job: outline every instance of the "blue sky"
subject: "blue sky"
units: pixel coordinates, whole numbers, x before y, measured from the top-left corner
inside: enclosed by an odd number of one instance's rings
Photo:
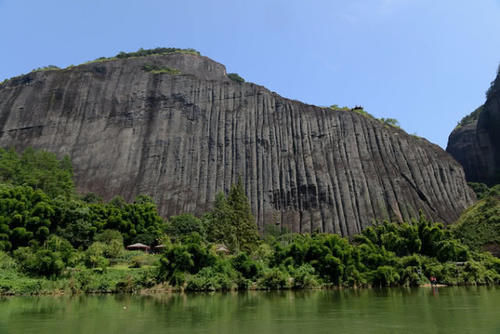
[[[0,80],[30,71],[34,68],[51,64],[62,67],[125,51],[161,46],[191,48],[226,65],[228,72],[237,72],[248,81],[260,84],[286,97],[317,105],[362,106],[375,116],[397,118],[406,132],[418,134],[445,148],[449,133],[460,119],[484,102],[484,94],[494,77],[500,61],[500,0],[352,0],[348,1],[324,0],[232,0],[140,0],[135,1],[95,0],[0,0],[0,19],[2,23],[0,62]]]

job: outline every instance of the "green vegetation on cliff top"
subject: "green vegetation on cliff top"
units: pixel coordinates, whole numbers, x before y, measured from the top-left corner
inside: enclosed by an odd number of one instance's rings
[[[337,111],[352,111],[357,113],[365,117],[376,120],[387,126],[393,127],[399,129],[401,129],[400,125],[398,120],[393,118],[377,118],[373,116],[373,115],[369,113],[361,106],[356,106],[352,108],[346,107],[347,106],[341,107],[337,106],[339,105],[334,104],[328,108]]]
[[[473,112],[468,115],[464,116],[458,123],[456,127],[456,129],[469,124],[473,122],[478,120],[479,116],[482,111],[484,107],[484,105],[479,106],[481,107],[476,108]]]

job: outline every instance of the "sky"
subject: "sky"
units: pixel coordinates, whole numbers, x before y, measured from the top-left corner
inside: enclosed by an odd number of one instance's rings
[[[500,61],[500,0],[288,0],[135,0],[0,0],[0,81],[48,65],[64,67],[105,56],[113,56],[121,51],[135,51],[140,48],[168,47],[193,48],[226,66],[228,72],[236,72],[248,81],[263,85],[285,97],[317,105],[361,106],[376,117],[396,118],[408,133],[419,135],[445,148],[448,136],[461,118],[485,102],[485,93],[496,74]]]

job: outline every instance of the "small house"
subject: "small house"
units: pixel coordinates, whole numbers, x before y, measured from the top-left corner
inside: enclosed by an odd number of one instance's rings
[[[151,248],[148,246],[141,243],[137,243],[130,245],[126,247],[129,250],[140,250],[145,252],[149,252]]]
[[[215,249],[216,253],[223,254],[225,254],[226,255],[231,253],[229,249],[223,244],[217,244],[215,247]]]

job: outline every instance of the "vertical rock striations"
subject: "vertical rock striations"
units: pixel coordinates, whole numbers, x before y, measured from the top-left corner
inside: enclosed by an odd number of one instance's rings
[[[420,208],[433,219],[451,222],[473,201],[473,195],[466,184],[462,168],[443,150],[423,139],[408,135],[402,131],[355,112],[330,110],[283,98],[259,85],[233,82],[227,77],[224,66],[205,57],[189,54],[171,54],[98,62],[62,70],[38,72],[12,79],[0,86],[0,146],[14,146],[20,150],[28,146],[45,149],[61,155],[70,154],[74,164],[77,187],[84,192],[94,192],[108,198],[119,193],[129,200],[138,194],[149,194],[156,200],[163,216],[187,212],[200,213],[210,208],[217,192],[226,190],[241,176],[260,228],[267,224],[277,224],[295,231],[308,232],[317,230],[351,235],[380,219],[405,220],[417,215]],[[152,65],[156,68],[168,67],[180,71],[177,75],[144,71],[144,65]]]

